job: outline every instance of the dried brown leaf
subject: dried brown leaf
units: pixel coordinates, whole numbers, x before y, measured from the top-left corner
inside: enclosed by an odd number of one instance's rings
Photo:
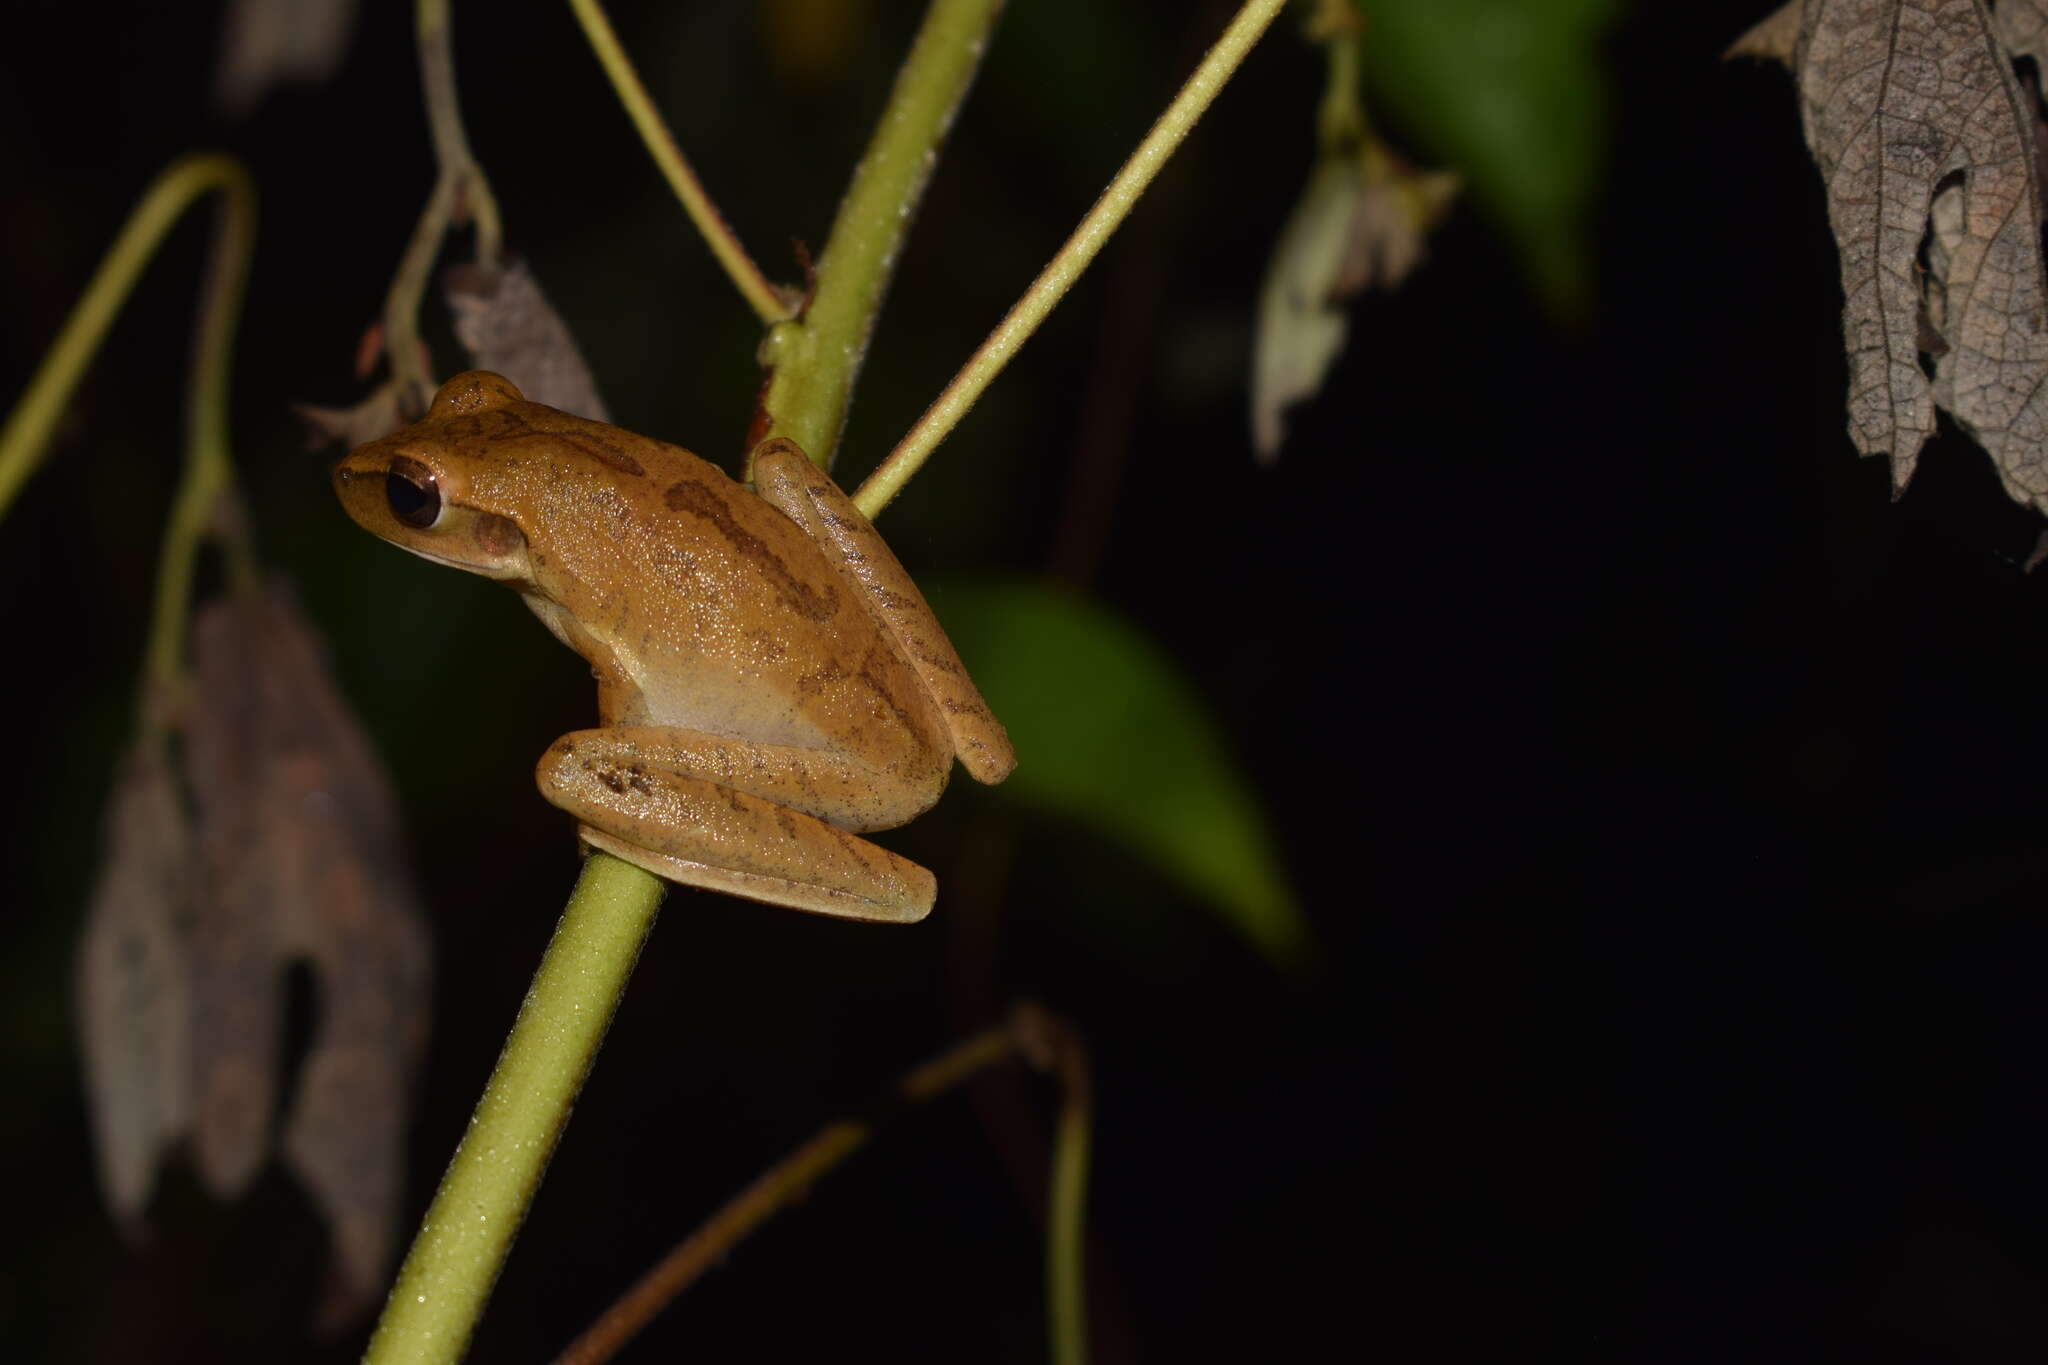
[[[284,977],[295,962],[311,967],[318,1007],[314,1035],[283,1131],[282,1152],[328,1226],[336,1271],[322,1320],[330,1329],[375,1299],[395,1245],[409,1094],[425,1041],[431,952],[406,864],[396,800],[373,752],[330,678],[321,646],[282,585],[203,607],[194,623],[195,699],[183,721],[186,800],[164,736],[140,743],[125,763],[108,810],[108,852],[78,957],[78,1009],[102,1184],[111,1207],[126,1224],[139,1225],[162,1153],[188,1135],[203,1182],[224,1198],[244,1192],[269,1156],[277,1092]]]
[[[1349,334],[1345,301],[1368,288],[1396,289],[1426,257],[1426,234],[1441,218],[1458,186],[1454,174],[1410,172],[1375,144],[1347,146],[1325,152],[1278,240],[1261,291],[1251,386],[1254,451],[1262,461],[1276,458],[1284,436],[1286,410],[1317,393]]]
[[[495,371],[509,377],[531,400],[598,421],[609,421],[607,410],[567,325],[544,296],[529,267],[519,261],[497,272],[473,265],[453,266],[441,274],[444,293],[452,310],[456,335],[470,354],[472,367]]]
[[[1995,33],[2010,55],[2032,57],[2038,62],[2043,54],[2044,39],[2048,39],[2048,7],[2039,0],[1999,0],[1992,14]]]
[[[1396,290],[1427,258],[1427,235],[1442,219],[1459,188],[1460,178],[1453,172],[1413,172],[1393,167],[1375,168],[1376,157],[1368,155],[1363,192],[1352,224],[1349,245],[1332,290],[1336,297],[1347,298],[1373,288]]]
[[[107,1202],[123,1224],[139,1226],[162,1154],[184,1134],[190,1118],[190,991],[183,934],[192,909],[196,870],[195,842],[163,742],[144,741],[126,756],[107,809],[107,853],[94,890],[78,957],[76,999],[100,1181]]]
[[[1865,454],[1890,454],[1895,486],[1904,487],[1939,404],[1973,434],[1992,456],[2014,498],[2048,506],[2048,469],[2041,452],[2048,433],[2048,342],[2035,151],[2038,115],[2015,79],[1980,0],[1808,0],[1799,46],[1798,69],[1807,138],[1827,185],[1830,215],[1841,257],[1850,376],[1849,422],[1852,439]],[[1922,369],[1923,351],[1933,363],[1932,383]]]
[[[1724,52],[1724,60],[1745,57],[1779,62],[1788,68],[1793,66],[1800,31],[1804,0],[1787,0],[1782,6],[1750,28]]]
[[[241,1188],[263,1161],[274,1102],[283,977],[293,961],[311,966],[319,1008],[314,1035],[285,1125],[284,1155],[328,1223],[344,1290],[360,1303],[376,1295],[395,1243],[408,1098],[425,1037],[430,962],[428,942],[407,872],[395,799],[364,736],[331,681],[320,645],[282,587],[208,607],[194,627],[201,704],[193,716],[188,747],[209,891],[194,929],[196,1095],[195,1150],[207,1182],[227,1194]]]
[[[345,408],[327,407],[308,404],[292,404],[292,411],[307,425],[310,447],[315,450],[332,447],[350,448],[380,439],[406,425],[399,389],[395,383],[387,382],[380,385],[358,404]]]
[[[358,0],[232,0],[224,16],[220,60],[215,83],[215,104],[231,115],[242,115],[254,107],[275,87],[292,83],[318,85],[330,78],[346,54],[357,23]]]

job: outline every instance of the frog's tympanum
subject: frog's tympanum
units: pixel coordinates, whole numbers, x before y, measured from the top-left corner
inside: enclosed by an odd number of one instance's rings
[[[588,661],[597,679],[600,727],[564,735],[542,756],[536,777],[544,797],[578,817],[582,840],[667,879],[807,911],[867,920],[914,921],[928,913],[936,889],[930,872],[855,835],[906,823],[938,800],[956,756],[977,780],[1000,782],[1015,765],[1010,745],[919,592],[873,527],[791,441],[770,440],[755,452],[756,493],[684,449],[528,401],[502,376],[474,371],[448,381],[421,422],[348,454],[333,473],[346,512],[371,533],[425,558],[510,584],[556,636]]]

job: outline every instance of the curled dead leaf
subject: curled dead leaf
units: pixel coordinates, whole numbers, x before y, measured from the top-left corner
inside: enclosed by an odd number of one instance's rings
[[[1948,411],[1991,454],[2011,497],[2048,508],[2048,280],[2044,280],[2037,150],[2042,122],[2034,99],[2016,80],[2008,42],[2032,44],[2042,31],[2038,9],[2019,3],[2000,4],[1995,18],[1979,0],[1807,0],[1795,59],[1807,139],[1827,187],[1830,218],[1840,255],[1850,382],[1849,431],[1860,452],[1890,455],[1895,487],[1904,488],[1939,408]]]
[[[2039,0],[1999,0],[1991,15],[1998,39],[2012,57],[2032,57],[2038,62],[2048,41],[2048,7]]]
[[[351,448],[383,438],[406,424],[399,386],[387,380],[355,406],[343,408],[294,403],[291,410],[307,425],[310,449],[318,450],[331,447]]]
[[[1793,67],[1802,22],[1803,0],[1785,0],[1784,4],[1749,29],[1724,52],[1724,60],[1744,57],[1777,62],[1788,68]]]
[[[444,293],[453,312],[456,335],[470,354],[471,367],[490,370],[510,377],[531,400],[581,416],[608,422],[609,417],[593,378],[568,327],[544,295],[527,264],[516,262],[496,272],[477,265],[452,266],[441,274]]]
[[[281,585],[204,606],[194,620],[195,700],[183,718],[183,785],[166,735],[140,745],[125,766],[109,809],[109,849],[79,953],[79,1012],[103,1187],[117,1216],[138,1223],[163,1151],[188,1136],[203,1183],[224,1199],[245,1192],[272,1151],[287,972],[299,962],[311,968],[317,1006],[313,1038],[284,1121],[282,1153],[329,1229],[337,1286],[321,1316],[331,1326],[375,1300],[395,1247],[410,1093],[426,1038],[431,951],[409,875],[395,798],[371,748],[331,680],[319,642]]]
[[[319,85],[331,77],[347,53],[357,22],[358,0],[233,0],[225,10],[214,96],[218,107],[236,117],[254,108],[272,89],[289,83]]]
[[[395,1243],[408,1098],[426,1035],[430,948],[407,870],[395,797],[367,741],[331,680],[321,647],[284,588],[209,605],[194,626],[200,703],[191,718],[188,747],[208,893],[194,918],[195,1149],[203,1176],[224,1195],[240,1190],[262,1163],[275,1099],[283,981],[294,961],[311,966],[318,1004],[315,1031],[285,1124],[284,1155],[328,1223],[343,1287],[361,1303],[377,1294]]]
[[[1426,257],[1426,234],[1441,219],[1455,193],[1457,176],[1440,172],[1416,172],[1402,165],[1377,143],[1326,151],[1278,239],[1261,291],[1251,387],[1254,451],[1262,461],[1276,458],[1283,439],[1285,411],[1318,392],[1348,335],[1346,301],[1368,288],[1396,289]]]
[[[108,1205],[126,1227],[139,1229],[162,1154],[182,1136],[190,1123],[191,989],[185,940],[194,896],[197,850],[165,742],[157,738],[139,742],[124,760],[107,809],[105,858],[94,889],[77,960],[76,1003],[99,1178]]]

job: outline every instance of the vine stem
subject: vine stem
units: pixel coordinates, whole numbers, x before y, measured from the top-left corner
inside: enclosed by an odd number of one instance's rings
[[[607,854],[595,853],[586,863],[472,1118],[398,1275],[364,1359],[367,1365],[429,1365],[461,1359],[574,1105],[663,899],[666,883]]]
[[[969,1036],[902,1076],[894,1089],[898,1101],[912,1106],[927,1103],[1016,1055],[1060,1081],[1062,1102],[1054,1143],[1051,1209],[1048,1215],[1048,1294],[1052,1309],[1048,1332],[1056,1365],[1083,1365],[1086,1336],[1080,1288],[1088,1140],[1091,1107],[1085,1049],[1074,1027],[1029,1000],[1015,1004],[1006,1023]],[[829,1123],[737,1194],[659,1260],[553,1360],[552,1365],[600,1365],[614,1356],[666,1307],[776,1213],[802,1200],[819,1181],[866,1144],[876,1130],[874,1122],[843,1118]]]
[[[369,1365],[458,1361],[466,1348],[592,1060],[654,919],[665,884],[609,855],[593,854],[584,870],[471,1123],[399,1274],[365,1358]],[[830,418],[819,428],[835,434],[894,253],[945,129],[972,74],[1000,0],[935,0],[837,218],[812,311],[828,300],[825,329],[784,321],[770,329],[770,341],[796,327],[809,343],[776,377],[806,392],[805,413]],[[829,444],[806,445],[816,458]]]
[[[668,1252],[555,1358],[553,1365],[597,1365],[611,1358],[690,1285],[728,1256],[736,1245],[778,1212],[803,1199],[818,1181],[867,1143],[875,1128],[871,1122],[842,1118],[829,1123],[762,1174]],[[1015,1054],[1018,1044],[1013,1028],[999,1027],[976,1033],[902,1077],[896,1092],[905,1103],[921,1104]]]
[[[871,520],[896,496],[1086,269],[1285,4],[1285,0],[1248,0],[1062,247],[913,427],[852,496],[856,507]]]
[[[1091,1073],[1086,1052],[1076,1032],[1062,1021],[1044,1015],[1035,1021],[1042,1040],[1035,1049],[1039,1066],[1058,1077],[1062,1098],[1054,1136],[1048,1198],[1045,1283],[1050,1356],[1055,1365],[1085,1365],[1087,1358],[1087,1326],[1085,1292],[1086,1194],[1089,1178],[1093,1102]]]
[[[712,201],[645,88],[619,42],[599,0],[570,0],[571,7],[617,96],[655,162],[722,268],[763,323],[772,325],[792,315],[795,302],[766,277]]]
[[[789,437],[820,467],[830,469],[853,390],[900,249],[959,104],[970,87],[1003,0],[932,0],[863,156],[852,177],[817,265],[814,292],[801,318],[772,327],[760,352],[771,373],[761,402],[769,424],[760,435]],[[751,481],[751,452],[746,476]]]
[[[255,582],[253,557],[236,518],[223,514],[233,480],[227,422],[232,350],[257,232],[254,182],[238,160],[209,151],[182,156],[163,171],[146,191],[106,255],[0,432],[0,517],[7,510],[48,449],[51,433],[104,336],[165,236],[200,197],[218,192],[223,204],[201,296],[186,406],[184,470],[165,529],[144,670],[143,711],[147,732],[165,720],[163,704],[182,686],[184,641],[194,567],[200,544],[209,533],[220,535],[228,548],[230,578],[239,588]]]
[[[489,183],[471,149],[461,115],[454,68],[450,0],[419,0],[416,10],[416,31],[423,95],[440,176],[461,186],[464,213],[475,226],[478,263],[487,269],[496,269],[502,252],[503,229],[500,211]]]
[[[461,117],[452,50],[452,21],[449,0],[418,0],[414,12],[422,88],[437,165],[436,183],[405,250],[386,297],[384,312],[385,354],[404,410],[423,412],[435,384],[421,368],[418,313],[435,260],[449,226],[463,215],[475,224],[477,264],[496,270],[502,251],[502,219],[486,175],[472,154]]]

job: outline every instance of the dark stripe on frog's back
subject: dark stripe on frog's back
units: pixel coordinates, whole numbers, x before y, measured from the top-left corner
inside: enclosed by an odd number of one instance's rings
[[[835,585],[814,586],[796,575],[779,550],[742,523],[731,502],[704,479],[682,479],[667,487],[663,502],[674,513],[693,518],[723,540],[737,558],[770,587],[785,608],[802,619],[821,623],[840,611],[840,596]],[[755,498],[757,505],[768,515],[787,523],[782,513]],[[735,488],[736,496],[751,499],[754,495]]]
[[[637,438],[638,454],[629,453],[614,436],[618,429],[538,404],[524,403],[477,414],[477,421],[491,439],[513,446],[529,441],[553,440],[613,472],[663,486],[663,503],[671,512],[690,519],[697,534],[723,542],[736,562],[794,616],[820,626],[832,621],[848,605],[827,574],[816,587],[803,576],[817,557],[809,540],[785,515],[731,481],[724,471],[683,448],[650,438]]]
[[[556,440],[592,460],[620,473],[636,478],[646,477],[646,469],[607,434],[609,428],[539,405],[525,405],[564,419],[561,425],[537,426],[522,413],[512,408],[499,409],[485,416],[495,416],[504,428],[494,438],[508,443],[537,439]]]

